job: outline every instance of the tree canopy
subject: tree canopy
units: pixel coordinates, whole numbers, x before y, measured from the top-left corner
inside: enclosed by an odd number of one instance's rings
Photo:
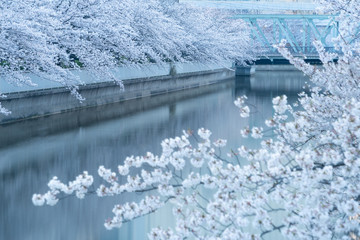
[[[57,0],[50,1],[32,0],[6,0],[0,2],[0,77],[12,83],[20,85],[25,84],[33,85],[29,73],[34,74],[50,81],[56,81],[69,88],[74,95],[81,99],[77,91],[78,86],[81,82],[73,70],[85,70],[92,73],[96,77],[101,77],[104,81],[113,80],[117,81],[117,76],[113,74],[112,70],[119,65],[191,61],[214,62],[221,60],[240,60],[249,59],[252,55],[249,47],[249,36],[246,30],[246,25],[240,20],[231,20],[224,11],[200,9],[171,1],[153,0]]]

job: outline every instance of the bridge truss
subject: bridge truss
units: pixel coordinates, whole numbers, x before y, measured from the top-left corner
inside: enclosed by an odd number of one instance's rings
[[[277,51],[272,45],[277,44],[283,39],[287,40],[289,49],[295,54],[299,54],[312,55],[316,54],[316,50],[312,44],[313,40],[320,40],[325,48],[330,51],[334,49],[330,39],[338,36],[338,29],[339,23],[336,21],[335,16],[327,15],[302,15],[270,14],[249,15],[245,14],[243,15],[237,15],[233,18],[239,18],[248,22],[251,29],[253,38],[258,42],[266,53],[276,55]]]

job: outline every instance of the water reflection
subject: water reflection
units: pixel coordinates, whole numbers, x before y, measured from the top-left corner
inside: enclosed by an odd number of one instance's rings
[[[282,72],[259,72],[251,78],[239,78],[210,86],[99,107],[59,115],[0,126],[0,154],[1,158],[0,165],[0,239],[144,239],[151,228],[161,225],[171,224],[172,215],[166,209],[151,217],[146,217],[125,225],[119,230],[107,231],[103,226],[104,220],[112,215],[111,211],[114,204],[139,198],[139,196],[130,194],[113,198],[99,198],[91,196],[84,200],[70,198],[62,200],[56,207],[34,207],[31,202],[31,197],[34,192],[42,192],[46,190],[46,184],[51,177],[56,175],[65,182],[71,180],[84,169],[95,175],[100,164],[114,169],[128,155],[141,155],[149,151],[157,153],[161,150],[160,143],[162,139],[179,135],[183,129],[196,129],[203,127],[211,129],[214,136],[228,139],[229,147],[234,149],[244,141],[239,135],[239,130],[247,125],[259,125],[272,114],[271,100],[274,96],[286,93],[290,94],[290,101],[296,99],[296,93],[302,90],[304,78],[300,72],[287,72],[288,76]],[[244,94],[248,96],[250,103],[255,106],[256,113],[248,119],[241,119],[233,102],[236,97]]]

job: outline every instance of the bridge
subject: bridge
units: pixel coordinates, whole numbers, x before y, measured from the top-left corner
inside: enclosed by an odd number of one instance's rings
[[[304,58],[306,62],[316,64],[320,63],[317,51],[313,45],[313,41],[319,40],[327,51],[334,52],[335,50],[331,40],[339,35],[338,26],[339,28],[339,23],[334,15],[319,15],[313,14],[309,15],[291,14],[258,14],[254,15],[248,14],[243,15],[236,15],[232,17],[236,19],[242,19],[247,22],[251,30],[251,34],[254,41],[254,45],[260,49],[259,59],[255,63],[256,65],[267,64],[289,64],[288,60],[284,59],[278,52],[274,45],[279,43],[283,39],[287,40],[287,47],[291,53],[295,56]]]
[[[338,27],[339,23],[336,21],[335,16],[329,15],[300,15],[278,14],[265,14],[251,15],[245,14],[243,15],[237,15],[232,18],[239,18],[245,20],[249,25],[251,30],[252,36],[256,42],[267,55],[278,55],[276,49],[272,46],[279,43],[283,39],[287,40],[290,51],[296,55],[316,56],[316,50],[312,44],[313,40],[320,40],[325,48],[331,51],[333,47],[331,39],[338,36]]]
[[[286,2],[279,0],[272,2],[258,1],[226,0],[203,0],[199,1],[191,0],[180,0],[184,2],[189,2],[197,6],[223,9],[227,9],[235,14],[232,18],[237,19],[242,19],[247,22],[250,28],[252,37],[254,40],[254,48],[260,49],[262,59],[274,59],[283,60],[283,58],[272,45],[278,44],[283,39],[287,40],[287,47],[293,55],[305,57],[308,59],[318,59],[318,55],[316,50],[312,43],[316,40],[320,40],[327,51],[335,51],[331,39],[337,37],[339,33],[338,31],[339,23],[334,15],[316,14],[315,9],[319,6],[311,1],[293,2]]]

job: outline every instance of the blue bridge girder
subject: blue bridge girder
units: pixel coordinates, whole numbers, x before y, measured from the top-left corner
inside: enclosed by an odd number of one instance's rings
[[[279,14],[259,14],[255,15],[247,14],[243,15],[236,15],[232,17],[238,19],[242,19],[248,23],[252,33],[252,37],[261,45],[263,51],[269,55],[278,55],[276,50],[272,45],[277,44],[283,39],[286,39],[288,44],[290,51],[296,55],[299,54],[308,56],[317,55],[316,50],[312,43],[315,40],[320,40],[324,47],[329,51],[333,51],[334,49],[330,39],[337,37],[339,33],[338,30],[339,24],[334,15],[301,15]]]

